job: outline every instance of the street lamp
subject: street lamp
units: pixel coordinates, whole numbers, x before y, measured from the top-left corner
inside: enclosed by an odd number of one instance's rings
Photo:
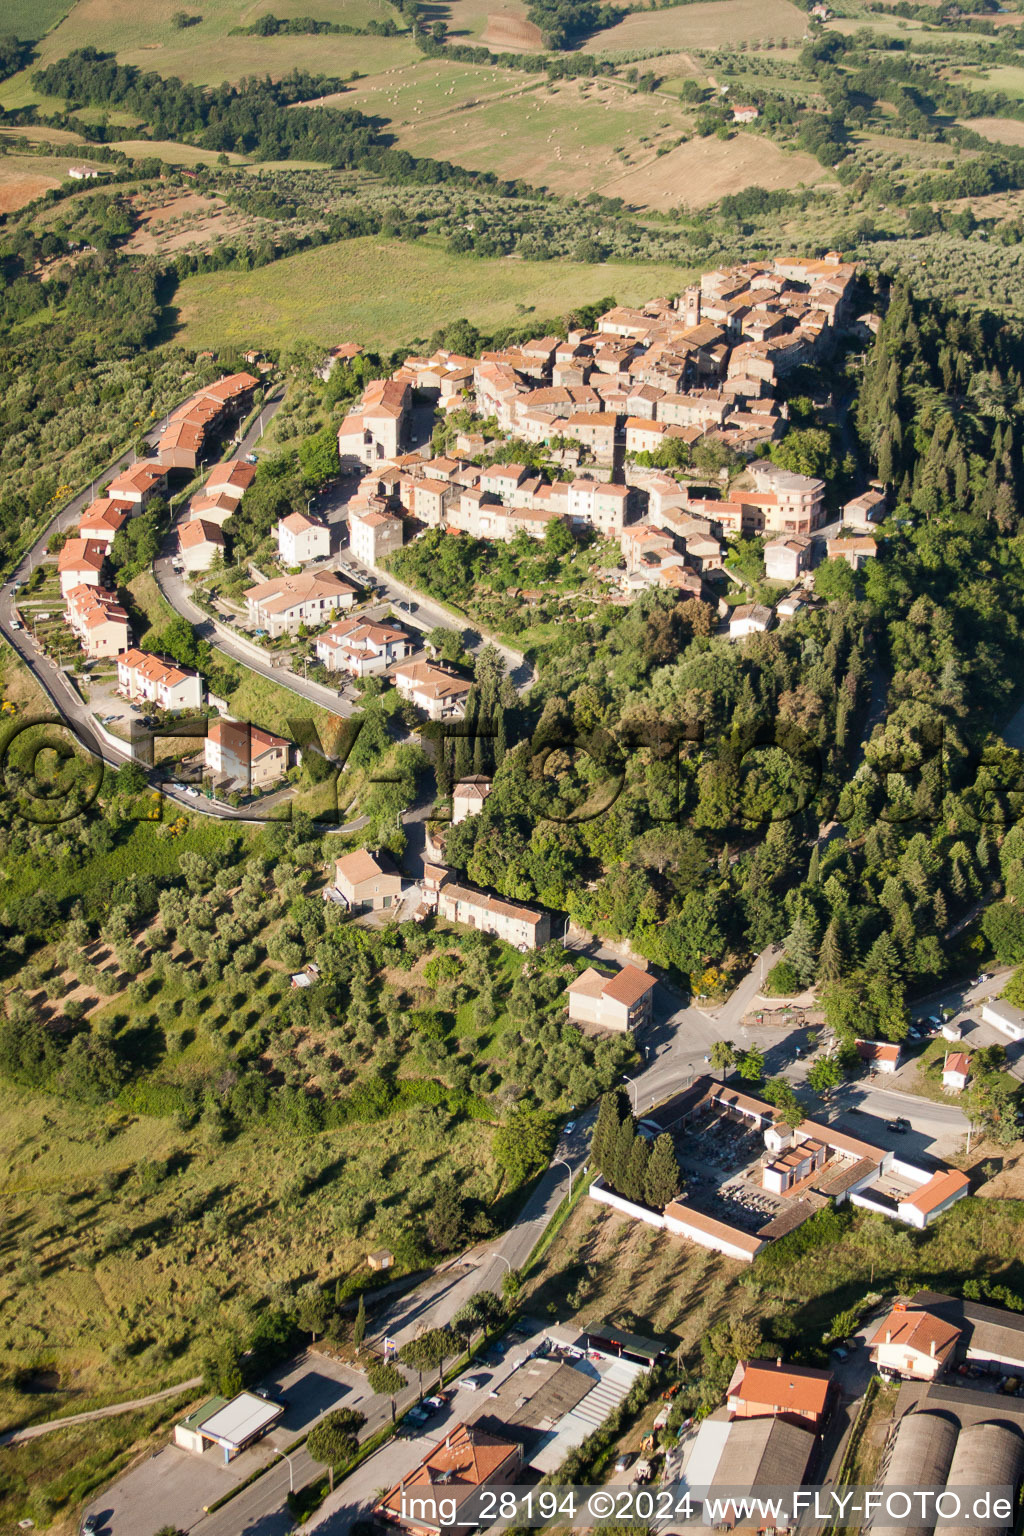
[[[566,1158],[556,1157],[552,1161],[566,1167],[569,1178],[569,1188],[568,1195],[570,1202],[572,1197],[573,1168]]]
[[[289,1478],[289,1492],[294,1493],[293,1466],[291,1455],[281,1450],[280,1454],[285,1459],[288,1464]]]
[[[632,1093],[633,1103],[633,1109],[634,1117],[638,1112],[638,1104],[636,1086],[636,1081],[624,1076],[623,1081],[629,1085]]]

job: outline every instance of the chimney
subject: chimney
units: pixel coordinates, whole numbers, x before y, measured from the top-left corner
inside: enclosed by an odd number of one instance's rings
[[[930,1347],[929,1352],[931,1357],[934,1358],[936,1354],[936,1342],[934,1338],[930,1341]]]
[[[783,1362],[781,1357],[777,1357],[776,1362],[776,1368],[781,1369]]]
[[[891,1329],[886,1329],[886,1345],[891,1344],[892,1340],[892,1333]]]

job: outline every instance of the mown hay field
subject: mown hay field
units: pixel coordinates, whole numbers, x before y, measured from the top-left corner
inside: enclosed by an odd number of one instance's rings
[[[632,94],[613,83],[572,81],[549,87],[544,84],[466,111],[417,121],[414,126],[399,131],[399,143],[406,149],[508,177],[519,177],[557,193],[573,195],[601,189],[610,179],[653,157],[661,145],[674,145],[691,121],[676,103],[663,98]],[[630,192],[626,201],[641,201]]]
[[[535,262],[451,256],[443,245],[430,241],[410,243],[366,238],[303,252],[247,274],[234,271],[199,275],[181,284],[176,296],[184,344],[199,349],[251,345],[290,347],[304,338],[325,345],[354,339],[371,348],[391,348],[429,336],[438,328],[462,316],[487,329],[534,314],[542,320],[611,294],[625,304],[681,289],[688,271],[670,264],[584,264],[562,261]]]
[[[788,0],[699,0],[695,3],[662,10],[633,13],[615,26],[594,34],[587,42],[587,50],[602,54],[620,50],[714,48],[742,42],[783,37],[802,38],[807,30],[807,16]]]
[[[683,205],[692,209],[707,206],[722,197],[755,186],[771,190],[789,190],[801,185],[812,185],[828,175],[813,156],[800,152],[789,152],[757,134],[737,133],[730,139],[696,138],[641,166],[614,175],[598,184],[597,190],[607,197],[621,196],[629,202],[658,210]]]

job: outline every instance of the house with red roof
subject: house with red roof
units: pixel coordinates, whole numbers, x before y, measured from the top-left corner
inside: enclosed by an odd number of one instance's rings
[[[141,699],[155,703],[165,710],[196,710],[203,704],[204,689],[202,679],[198,674],[181,668],[175,663],[135,648],[131,648],[117,656],[118,691],[132,700]]]
[[[268,788],[282,779],[288,769],[291,744],[288,740],[250,724],[221,718],[210,722],[204,744],[204,769],[213,779],[214,787],[228,792],[237,791],[245,794]]]
[[[67,592],[67,621],[89,659],[115,657],[126,650],[130,642],[130,627],[127,613],[120,603],[116,591],[81,583]]]
[[[523,1459],[522,1446],[508,1435],[500,1436],[460,1422],[449,1429],[438,1443],[430,1445],[420,1462],[381,1497],[373,1510],[380,1520],[417,1536],[453,1536],[460,1528],[459,1512],[464,1503],[491,1483],[506,1484],[517,1482]]]
[[[163,494],[167,486],[167,470],[159,463],[149,460],[141,460],[115,477],[106,488],[110,499],[132,503],[136,512],[142,510],[150,500]]]
[[[109,550],[117,533],[136,509],[130,502],[103,497],[92,502],[82,515],[78,528],[79,537],[86,540],[105,544]]]
[[[854,1043],[859,1058],[878,1072],[889,1074],[895,1073],[900,1065],[901,1055],[901,1045],[897,1042],[863,1039],[857,1038]]]
[[[618,1032],[635,1031],[650,1021],[656,979],[635,965],[628,965],[610,977],[589,966],[567,987],[569,1021],[592,1025]]]
[[[944,1089],[951,1092],[960,1093],[966,1089],[970,1075],[971,1058],[968,1052],[958,1052],[947,1053],[944,1062],[942,1080]]]
[[[330,532],[328,526],[320,520],[300,511],[294,511],[277,523],[276,534],[279,554],[285,566],[300,566],[315,560],[327,557],[330,553]]]
[[[401,897],[402,878],[386,854],[360,849],[335,860],[334,889],[339,893],[345,905],[353,912],[388,909]]]
[[[196,517],[185,523],[178,530],[179,557],[186,570],[190,573],[209,570],[218,555],[224,556],[226,545],[225,535],[219,525],[202,517]]]
[[[102,577],[108,550],[106,543],[82,538],[71,538],[65,543],[58,556],[58,569],[62,596],[66,599],[73,588],[83,585],[97,587],[102,584]]]
[[[727,1390],[727,1409],[732,1418],[752,1418],[786,1416],[802,1420],[816,1429],[820,1427],[828,1412],[833,1378],[828,1371],[785,1364],[780,1358],[774,1361],[759,1360],[738,1361]]]
[[[881,1371],[916,1380],[934,1381],[952,1360],[962,1331],[948,1320],[929,1311],[898,1301],[868,1343],[872,1362]]]

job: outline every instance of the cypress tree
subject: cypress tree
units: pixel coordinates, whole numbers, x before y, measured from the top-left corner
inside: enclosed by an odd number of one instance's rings
[[[358,1355],[361,1348],[365,1335],[367,1321],[364,1296],[360,1293],[357,1310],[353,1326],[353,1343]]]
[[[602,1096],[591,1142],[591,1160],[599,1172],[607,1176],[609,1159],[612,1154],[621,1119],[620,1113],[619,1096],[614,1090]]]
[[[682,1182],[679,1166],[671,1136],[662,1133],[655,1141],[646,1172],[644,1184],[644,1199],[646,1204],[659,1212],[680,1193]]]
[[[625,1194],[628,1181],[630,1159],[634,1143],[637,1139],[635,1123],[630,1114],[622,1120],[617,1130],[614,1142],[610,1150],[606,1177],[612,1188],[620,1193]]]
[[[625,1170],[624,1185],[621,1192],[629,1199],[641,1203],[644,1198],[647,1174],[650,1158],[650,1148],[645,1138],[637,1134],[634,1129],[633,1140]]]

